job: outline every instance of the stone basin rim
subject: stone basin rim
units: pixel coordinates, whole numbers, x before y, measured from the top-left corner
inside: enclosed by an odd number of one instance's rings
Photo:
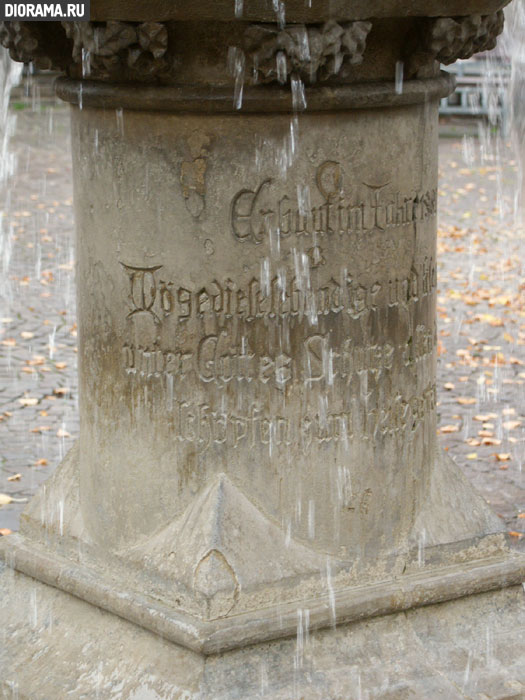
[[[45,551],[16,533],[0,541],[0,559],[7,566],[135,624],[169,641],[204,655],[212,655],[260,643],[293,637],[297,632],[298,609],[309,609],[311,630],[320,630],[457,599],[467,596],[522,584],[525,579],[525,556],[513,553],[477,560],[466,566],[459,564],[437,567],[369,585],[357,586],[335,590],[333,599],[328,594],[314,598],[280,604],[206,621],[176,610],[161,602],[119,587],[111,578],[104,580],[88,567]]]
[[[62,99],[74,105],[91,108],[168,112],[241,114],[252,113],[294,113],[290,89],[258,86],[245,88],[241,110],[236,109],[233,104],[233,87],[191,86],[157,86],[105,83],[100,81],[78,80],[58,78],[56,82],[56,93]],[[455,87],[455,77],[442,70],[437,77],[404,81],[402,93],[397,93],[394,82],[384,81],[327,86],[305,88],[307,107],[302,113],[325,112],[403,106],[425,102],[433,98],[443,98],[452,93]]]
[[[498,10],[508,4],[509,0],[420,0],[354,0],[321,0],[308,7],[304,0],[286,0],[286,17],[288,23],[304,22],[315,23],[323,22],[328,19],[349,20],[359,20],[373,18],[462,16],[470,14],[489,14]],[[265,4],[257,0],[245,0],[242,17],[236,18],[231,0],[177,0],[156,0],[152,2],[137,2],[137,0],[91,0],[91,20],[96,21],[118,20],[125,21],[165,21],[176,20],[251,21],[276,22],[276,17],[270,3]]]

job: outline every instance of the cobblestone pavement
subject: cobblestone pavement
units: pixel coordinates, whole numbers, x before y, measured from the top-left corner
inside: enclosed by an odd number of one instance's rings
[[[30,104],[17,112],[17,124],[11,147],[17,157],[17,174],[0,193],[4,213],[0,239],[0,492],[22,501],[0,506],[0,528],[18,529],[19,515],[25,502],[50,475],[68,449],[78,432],[76,361],[76,345],[72,189],[69,137],[69,116],[66,106],[41,105],[34,112]]]
[[[518,163],[510,147],[497,141],[491,143],[467,137],[463,140],[440,140],[439,232],[438,239],[438,409],[440,442],[505,522],[514,545],[525,551],[525,476],[525,288],[523,274],[525,243],[523,231],[515,225],[514,198],[517,182]]]
[[[440,144],[441,179],[440,183],[438,329],[438,378],[440,442],[506,522],[513,542],[522,549],[525,539],[518,536],[525,531],[525,485],[523,473],[525,458],[525,310],[522,281],[523,240],[512,223],[511,204],[517,167],[509,150],[502,145],[503,165],[479,155],[483,140],[441,139]],[[30,105],[18,111],[17,129],[11,145],[18,157],[18,173],[0,197],[6,200],[0,240],[0,260],[4,265],[0,286],[0,493],[26,501],[50,475],[78,433],[72,190],[67,107],[55,104],[31,109]],[[0,528],[17,529],[23,502],[14,502],[0,507]]]

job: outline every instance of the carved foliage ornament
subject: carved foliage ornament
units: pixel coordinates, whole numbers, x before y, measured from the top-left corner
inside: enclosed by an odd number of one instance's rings
[[[293,74],[308,82],[328,79],[338,74],[345,64],[355,65],[362,62],[368,34],[372,26],[372,22],[360,21],[341,23],[330,21],[321,26],[294,25],[281,29],[265,24],[253,24],[246,30],[244,38],[244,48],[253,68],[255,80],[264,83],[275,82],[286,83]]]
[[[33,62],[40,68],[52,68],[66,70],[73,77],[90,77],[101,80],[138,81],[169,79],[172,69],[173,59],[168,56],[168,32],[165,24],[154,22],[137,23],[110,21],[104,23],[86,22],[62,22],[61,31],[57,31],[56,23],[40,22],[0,22],[0,43],[8,49],[13,60],[25,62]]]
[[[64,34],[56,31],[56,22],[27,22],[13,21],[11,22],[0,22],[0,43],[9,50],[10,57],[15,61],[27,63],[32,62],[40,69],[51,69],[66,70],[70,62],[71,47],[69,42]]]
[[[418,34],[414,37],[408,48],[408,76],[417,75],[419,69],[435,60],[448,65],[459,59],[466,59],[476,53],[492,49],[496,46],[497,38],[504,28],[504,14],[501,10],[490,15],[471,15],[463,17],[434,19],[425,21],[423,29],[419,28]]]
[[[66,34],[73,42],[73,51],[72,56],[75,63],[82,65],[82,76],[105,80],[150,80],[169,76],[172,66],[172,60],[167,56],[168,42],[168,33],[165,24],[154,22],[147,22],[139,24],[114,21],[104,23],[78,22],[63,22]]]
[[[175,57],[168,49],[169,38],[167,24],[157,22],[62,22],[14,22],[0,22],[0,40],[15,61],[34,62],[38,68],[52,68],[66,71],[70,76],[122,82],[133,81],[173,82]],[[253,71],[254,81],[265,83],[277,82],[285,83],[294,75],[306,82],[329,79],[337,75],[344,76],[352,65],[361,64],[372,22],[363,21],[343,22],[328,21],[323,25],[291,25],[281,28],[271,24],[252,24],[245,30],[244,51]],[[467,58],[477,52],[492,49],[503,27],[504,18],[502,10],[490,15],[473,15],[451,18],[421,19],[416,25],[406,47],[405,72],[407,77],[421,77],[438,61],[447,65],[460,58]]]

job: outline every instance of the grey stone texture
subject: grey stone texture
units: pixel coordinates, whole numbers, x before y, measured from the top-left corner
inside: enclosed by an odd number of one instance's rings
[[[302,698],[309,700],[417,699],[482,700],[489,698],[518,700],[524,696],[523,658],[525,619],[524,592],[521,586],[343,626],[316,633],[309,629],[308,610],[297,608],[296,637],[205,657],[170,643],[144,629],[68,595],[9,570],[2,575],[2,585],[9,593],[0,602],[5,642],[0,653],[4,697],[37,700],[61,697],[148,700],[241,700]]]
[[[373,697],[432,696],[458,688],[455,666],[416,679],[422,649],[445,639],[451,656],[460,640],[441,619],[462,617],[471,634],[493,618],[507,666],[492,664],[482,681],[496,698],[508,682],[521,691],[520,650],[512,666],[510,622],[520,613],[525,557],[508,549],[502,523],[436,444],[437,103],[450,86],[430,53],[419,78],[401,87],[392,83],[393,56],[401,60],[399,38],[418,30],[417,20],[398,19],[406,32],[387,44],[381,40],[397,23],[372,24],[370,41],[335,87],[305,87],[293,74],[286,106],[283,87],[251,85],[243,96],[242,60],[237,53],[229,86],[206,71],[224,47],[225,25],[212,36],[188,23],[176,89],[130,84],[118,89],[95,82],[63,82],[59,93],[70,98],[75,201],[79,344],[79,440],[25,511],[20,534],[1,540],[5,579],[13,577],[9,619],[16,642],[8,651],[8,665],[26,668],[28,654],[60,656],[46,688],[75,673],[75,664],[59,651],[74,628],[98,626],[107,642],[118,637],[127,660],[142,659],[127,671],[128,689],[115,685],[115,665],[94,669],[92,651],[84,684],[68,689],[79,698],[103,684],[124,698],[145,692],[142,675],[154,650],[172,657],[166,673],[156,668],[152,696],[246,697],[260,691],[262,659],[270,654],[270,697],[344,697],[363,688]],[[108,22],[106,29],[117,43],[107,56],[121,58],[138,36]],[[359,649],[363,659],[385,658],[356,680],[346,657]],[[33,668],[22,674],[19,691],[30,697],[44,693]],[[28,642],[39,616],[64,634]],[[33,620],[26,624],[25,594],[32,602]],[[312,657],[304,661],[305,636],[313,645]]]

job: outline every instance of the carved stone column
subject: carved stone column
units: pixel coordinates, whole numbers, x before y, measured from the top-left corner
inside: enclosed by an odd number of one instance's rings
[[[297,635],[298,611],[307,633],[350,622],[519,584],[525,575],[525,560],[509,553],[499,520],[436,446],[436,305],[437,105],[454,87],[439,65],[493,46],[503,20],[499,2],[451,3],[447,18],[434,2],[417,18],[394,3],[351,3],[329,20],[317,9],[276,7],[276,15],[253,3],[236,19],[221,5],[205,8],[199,22],[191,7],[154,6],[158,15],[110,3],[94,9],[96,22],[48,27],[38,23],[4,25],[2,40],[16,58],[60,66],[68,74],[57,83],[58,94],[71,103],[77,234],[80,403],[79,442],[25,512],[21,533],[0,544],[15,569],[134,623],[174,643],[175,670],[157,678],[184,687],[180,646],[202,656],[272,641]],[[235,696],[246,681],[250,671],[221,697]],[[21,673],[26,688],[33,689],[32,671]],[[139,666],[127,676],[139,686]],[[254,669],[262,646],[249,658]],[[319,698],[333,691],[327,680]]]

